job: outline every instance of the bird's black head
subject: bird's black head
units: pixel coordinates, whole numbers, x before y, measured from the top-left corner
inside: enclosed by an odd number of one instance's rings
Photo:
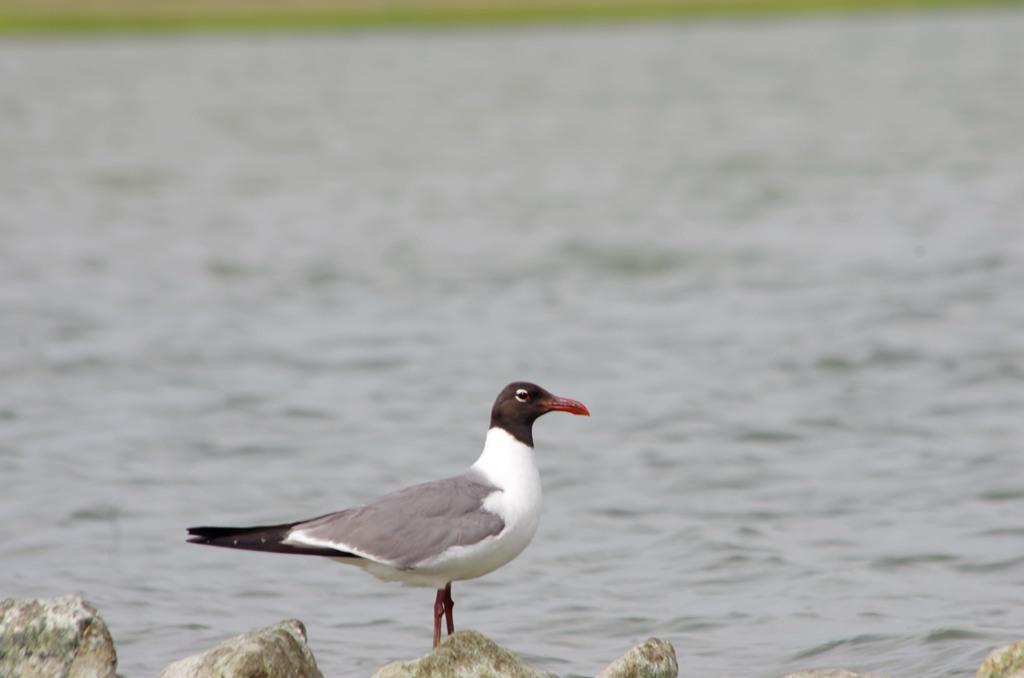
[[[574,400],[557,397],[537,385],[527,382],[514,382],[505,387],[498,396],[492,409],[490,427],[500,427],[528,446],[533,447],[532,426],[537,418],[550,411],[564,411],[579,415],[589,416],[589,412],[583,404]]]

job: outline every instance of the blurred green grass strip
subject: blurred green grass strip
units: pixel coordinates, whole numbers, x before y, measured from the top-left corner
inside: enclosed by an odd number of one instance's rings
[[[0,0],[0,33],[122,31],[249,30],[426,26],[490,25],[587,21],[645,20],[725,16],[757,16],[828,11],[856,12],[895,9],[978,6],[1000,4],[1024,4],[1024,0],[644,0],[633,2],[622,0],[57,0]]]

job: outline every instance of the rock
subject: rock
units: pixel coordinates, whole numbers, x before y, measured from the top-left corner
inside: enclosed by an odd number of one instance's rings
[[[829,668],[827,669],[820,669],[800,671],[795,673],[788,674],[785,678],[894,678],[890,675],[868,674],[861,674],[838,668]]]
[[[94,607],[79,596],[69,595],[54,599],[7,599],[0,602],[0,676],[7,678],[114,678],[117,664],[116,654],[109,631]]]
[[[446,638],[437,649],[420,659],[408,662],[394,662],[383,667],[371,678],[432,678],[442,676],[449,678],[552,678],[550,674],[533,669],[512,653],[475,631],[459,631]],[[668,641],[652,638],[634,647],[599,674],[598,678],[677,678],[678,668],[674,649]]]
[[[449,636],[434,650],[420,659],[407,662],[396,662],[386,665],[374,674],[373,678],[429,678],[443,676],[447,678],[547,678],[551,675],[531,668],[513,653],[499,646],[478,632],[472,631],[458,631]]]
[[[287,620],[274,625],[232,638],[205,652],[172,663],[161,672],[160,678],[323,678],[306,641],[306,633],[303,624],[296,620]]]
[[[982,663],[976,674],[976,678],[1024,678],[1024,640],[1000,647],[992,651]]]
[[[635,646],[613,662],[599,674],[597,678],[675,678],[678,674],[678,666],[675,652],[673,647],[668,641],[656,638],[651,638],[644,642]]]

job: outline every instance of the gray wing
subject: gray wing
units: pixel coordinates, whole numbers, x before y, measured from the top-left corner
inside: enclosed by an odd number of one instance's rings
[[[505,527],[501,517],[483,508],[483,503],[487,496],[500,490],[471,469],[460,476],[413,486],[393,492],[365,505],[320,517],[295,525],[286,541],[336,549],[386,562],[400,569],[413,569],[417,564],[440,554],[450,547],[470,545],[500,533]]]

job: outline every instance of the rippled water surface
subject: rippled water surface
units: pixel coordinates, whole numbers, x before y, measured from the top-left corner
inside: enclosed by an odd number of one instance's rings
[[[5,39],[0,48],[0,596],[84,595],[97,604],[116,637],[123,674],[140,678],[231,635],[294,616],[307,624],[312,648],[328,677],[366,676],[385,662],[417,656],[430,648],[432,591],[391,586],[331,562],[187,546],[185,526],[289,520],[338,509],[412,482],[457,473],[477,457],[491,401],[504,383],[524,377],[590,406],[591,420],[552,414],[535,427],[546,500],[540,532],[520,559],[482,580],[455,584],[458,624],[477,629],[557,675],[593,673],[632,644],[656,634],[676,645],[683,675],[776,677],[800,668],[837,665],[900,676],[970,676],[991,646],[1024,637],[1024,12],[999,12],[518,30],[243,36]]]

